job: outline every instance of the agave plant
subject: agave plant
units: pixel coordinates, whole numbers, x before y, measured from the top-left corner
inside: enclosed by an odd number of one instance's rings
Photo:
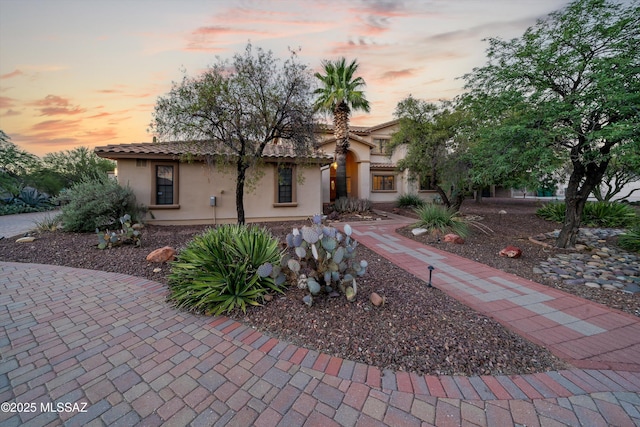
[[[244,312],[248,305],[260,305],[265,295],[273,291],[282,292],[286,281],[280,262],[282,254],[278,247],[278,242],[267,229],[242,225],[222,225],[195,237],[179,255],[172,265],[172,271],[169,277],[170,296],[167,298],[179,307],[192,311],[210,314],[219,314],[239,308]]]
[[[419,219],[417,226],[422,227],[435,234],[441,234],[454,233],[462,237],[468,236],[469,230],[468,224],[460,217],[458,213],[450,210],[443,206],[429,203],[415,209]]]

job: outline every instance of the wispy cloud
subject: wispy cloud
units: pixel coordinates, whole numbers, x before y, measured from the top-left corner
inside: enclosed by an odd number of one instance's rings
[[[17,69],[12,72],[1,75],[0,74],[0,79],[7,79],[24,75],[24,72],[18,69]]]
[[[0,96],[0,108],[10,108],[15,106],[15,99],[8,97]]]
[[[12,109],[10,109],[2,113],[0,113],[0,116],[5,117],[16,116],[21,115],[21,113]]]
[[[386,72],[382,74],[381,78],[384,80],[394,80],[400,78],[413,77],[416,73],[417,70],[412,68],[408,68],[410,69],[395,70],[391,70]]]
[[[221,47],[221,45],[225,45],[230,41],[222,39],[225,37],[234,37],[241,36],[245,37],[256,36],[263,36],[269,33],[263,31],[251,30],[240,28],[225,27],[217,25],[200,27],[193,31],[189,37],[186,49],[188,51],[221,52],[227,49]]]
[[[38,108],[42,116],[67,115],[74,115],[82,113],[86,111],[78,106],[72,106],[68,99],[54,95],[47,95],[44,99],[33,102],[29,104]]]

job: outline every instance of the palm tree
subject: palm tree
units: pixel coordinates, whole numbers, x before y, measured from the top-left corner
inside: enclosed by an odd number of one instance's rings
[[[352,110],[362,110],[366,112],[370,112],[370,106],[361,89],[367,84],[361,77],[354,77],[359,65],[355,59],[350,64],[346,65],[346,60],[344,57],[335,61],[322,61],[324,73],[315,73],[315,77],[321,81],[321,87],[313,91],[317,96],[314,106],[317,110],[333,114],[334,128],[334,134],[336,141],[336,198],[347,197],[346,168],[346,158],[349,147],[349,117]]]

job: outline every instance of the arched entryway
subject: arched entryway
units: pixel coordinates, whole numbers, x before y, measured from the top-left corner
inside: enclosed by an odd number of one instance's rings
[[[346,158],[347,190],[348,197],[358,198],[358,166],[354,153],[348,150]],[[336,165],[334,162],[330,168],[330,201],[334,201],[336,197]]]

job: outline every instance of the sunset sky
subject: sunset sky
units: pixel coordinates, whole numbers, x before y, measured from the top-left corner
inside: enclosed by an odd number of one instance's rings
[[[517,38],[538,19],[567,5],[569,0],[289,0],[0,0],[0,128],[22,149],[37,155],[84,146],[150,141],[147,131],[157,97],[169,92],[171,82],[181,80],[183,69],[192,77],[215,62],[216,56],[227,58],[243,50],[248,40],[284,59],[288,57],[288,47],[301,48],[300,57],[313,69],[319,71],[321,59],[358,58],[361,75],[367,83],[366,94],[372,106],[370,114],[354,114],[351,124],[372,125],[393,119],[393,112],[398,101],[411,94],[418,98],[433,100],[453,97],[461,92],[463,83],[458,77],[485,63],[486,37]]]

